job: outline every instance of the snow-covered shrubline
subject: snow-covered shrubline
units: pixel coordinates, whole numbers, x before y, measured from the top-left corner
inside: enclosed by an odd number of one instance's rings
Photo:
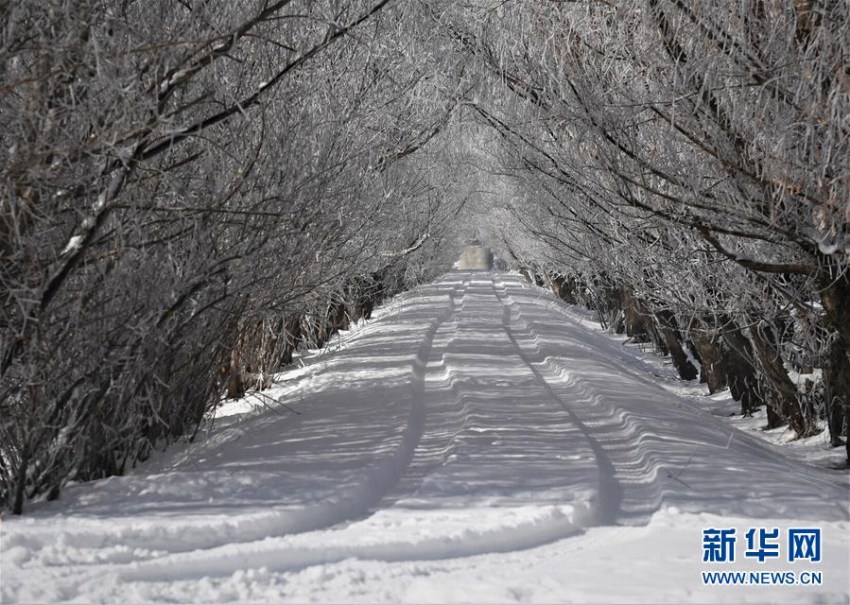
[[[508,273],[454,273],[393,301],[334,354],[310,366],[282,375],[275,388],[216,422],[207,439],[157,457],[129,475],[68,488],[58,502],[35,505],[25,518],[7,518],[0,526],[0,587],[3,602],[568,602],[848,602],[850,552],[847,479],[840,473],[804,465],[662,388],[636,364],[631,353],[581,323],[555,299]],[[749,528],[775,528],[784,536],[793,528],[821,529],[822,561],[787,561],[784,543],[781,557],[761,563],[744,555]],[[705,586],[702,571],[820,571],[821,586]],[[703,563],[703,529],[734,528],[738,539],[736,562]]]

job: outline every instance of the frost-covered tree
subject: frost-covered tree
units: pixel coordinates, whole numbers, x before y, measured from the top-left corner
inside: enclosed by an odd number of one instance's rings
[[[799,392],[788,376],[786,364],[818,365],[824,369],[823,402],[835,445],[846,423],[848,386],[847,259],[848,140],[846,120],[850,103],[843,58],[847,52],[848,9],[845,5],[802,2],[703,3],[655,0],[635,4],[623,2],[528,3],[473,7],[478,19],[467,19],[470,9],[446,6],[432,15],[454,47],[474,59],[490,77],[486,90],[468,103],[502,138],[519,191],[510,220],[524,225],[521,234],[507,230],[506,245],[535,257],[527,260],[558,274],[562,283],[579,280],[601,312],[652,317],[662,350],[680,347],[679,371],[688,378],[691,352],[703,358],[703,371],[716,369],[724,355],[748,364],[761,380],[747,397],[768,400],[771,410],[803,436],[813,431],[811,397]],[[721,371],[708,382],[724,383]]]
[[[347,306],[368,305],[402,284],[409,263],[441,237],[451,201],[435,195],[427,156],[416,157],[452,118],[454,103],[443,91],[454,72],[433,54],[418,54],[406,7],[391,0],[345,1],[245,0],[231,3],[43,0],[5,5],[0,50],[0,145],[4,149],[0,205],[0,284],[0,502],[19,513],[28,498],[56,496],[64,483],[122,472],[159,445],[192,433],[226,389],[236,393],[288,360],[296,341],[324,339],[340,322],[330,316],[338,298]],[[390,273],[402,276],[389,287]]]
[[[456,245],[480,236],[570,301],[592,305],[604,321],[671,354],[683,378],[702,374],[712,390],[730,386],[747,411],[765,401],[773,423],[787,421],[799,435],[810,434],[817,415],[826,416],[835,445],[845,430],[850,388],[850,279],[847,275],[850,180],[848,5],[801,0],[703,3],[675,0],[492,3],[407,0],[244,0],[215,4],[202,1],[37,0],[0,5],[0,163],[0,502],[19,513],[28,497],[54,497],[66,482],[120,473],[159,445],[193,433],[221,396],[264,384],[300,343],[323,344],[336,329],[367,315],[378,300],[447,266]],[[804,392],[789,378],[788,367],[823,369],[823,384]]]

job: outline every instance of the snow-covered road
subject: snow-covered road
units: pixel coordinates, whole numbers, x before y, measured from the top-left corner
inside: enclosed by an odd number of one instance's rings
[[[220,418],[205,441],[159,456],[127,476],[68,488],[59,502],[36,505],[28,516],[4,520],[0,529],[2,601],[331,602],[398,602],[729,601],[848,602],[848,482],[836,473],[803,465],[658,386],[631,353],[591,329],[554,298],[509,273],[454,273],[395,300],[335,353],[308,367],[285,374],[254,411]],[[824,552],[821,563],[753,560],[744,556],[745,532],[750,527],[821,527]],[[822,571],[823,586],[704,587],[700,572],[752,570]],[[731,564],[703,563],[702,529],[736,528],[739,557]]]

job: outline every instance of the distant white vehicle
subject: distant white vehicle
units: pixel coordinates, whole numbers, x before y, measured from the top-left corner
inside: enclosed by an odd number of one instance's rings
[[[462,252],[459,260],[455,265],[458,270],[492,270],[493,264],[493,255],[490,249],[486,247],[477,245],[471,245],[464,248]]]

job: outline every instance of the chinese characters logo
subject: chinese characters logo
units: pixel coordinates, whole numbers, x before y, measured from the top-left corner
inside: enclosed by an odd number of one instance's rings
[[[788,562],[805,561],[816,563],[821,561],[821,528],[791,528],[783,541],[780,528],[749,528],[745,534],[746,547],[742,554],[746,558],[753,558],[762,563],[769,559],[779,559],[784,548]],[[737,532],[735,528],[709,528],[703,530],[703,554],[702,561],[709,563],[731,563],[736,561]]]

